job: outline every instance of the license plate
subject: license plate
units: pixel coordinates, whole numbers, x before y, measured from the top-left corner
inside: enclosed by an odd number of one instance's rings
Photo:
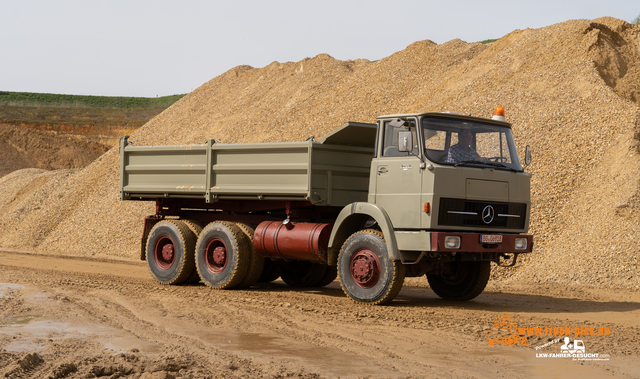
[[[480,235],[480,241],[481,243],[492,244],[497,244],[502,243],[502,235]]]

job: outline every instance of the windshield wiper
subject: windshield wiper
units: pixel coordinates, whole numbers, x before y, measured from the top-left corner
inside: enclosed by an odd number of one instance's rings
[[[455,167],[466,164],[470,164],[485,165],[499,168],[503,168],[514,172],[518,172],[518,170],[498,162],[482,162],[474,160],[466,160],[455,164],[454,167]]]

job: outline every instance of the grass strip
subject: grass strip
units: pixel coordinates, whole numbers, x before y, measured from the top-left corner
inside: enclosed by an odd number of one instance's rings
[[[187,94],[182,94],[151,98],[143,97],[99,96],[85,95],[72,95],[20,92],[16,92],[0,91],[0,105],[10,106],[47,107],[86,108],[134,109],[136,108],[141,109],[145,108],[162,109],[168,108]]]

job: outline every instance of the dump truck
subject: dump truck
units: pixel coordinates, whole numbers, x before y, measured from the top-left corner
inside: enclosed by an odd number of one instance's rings
[[[391,302],[401,290],[405,277],[426,276],[431,289],[442,299],[466,301],[479,296],[490,278],[491,262],[503,266],[515,265],[519,254],[532,253],[533,237],[528,234],[530,207],[530,175],[525,173],[517,153],[510,125],[501,114],[487,118],[433,112],[378,116],[376,124],[350,122],[318,140],[312,137],[302,142],[225,144],[211,138],[203,144],[166,146],[134,146],[126,135],[120,139],[120,200],[155,202],[155,213],[144,219],[140,255],[157,281],[166,285],[201,282],[216,289],[246,288],[280,278],[293,287],[324,287],[338,278],[345,294],[359,304],[383,304]],[[530,148],[526,147],[525,167],[530,163]]]

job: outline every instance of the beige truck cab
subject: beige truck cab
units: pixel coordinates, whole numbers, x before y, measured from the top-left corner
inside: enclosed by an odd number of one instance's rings
[[[490,262],[505,266],[515,265],[518,254],[532,252],[533,236],[522,234],[528,231],[530,207],[530,175],[524,172],[515,147],[510,125],[499,115],[492,120],[449,113],[418,113],[380,116],[377,121],[378,130],[374,157],[371,164],[368,199],[367,204],[359,204],[340,216],[347,218],[349,212],[370,214],[384,236],[386,248],[392,260],[400,263],[395,276],[426,276],[431,287],[438,296],[449,300],[469,300],[479,295],[487,284],[490,274]],[[381,264],[372,258],[360,257],[363,267],[374,267]],[[364,284],[355,280],[350,289],[356,292]],[[333,233],[339,234],[342,220],[339,216]],[[526,147],[526,165],[530,160],[530,149]],[[350,281],[346,274],[342,284]],[[341,251],[345,258],[351,254]]]

